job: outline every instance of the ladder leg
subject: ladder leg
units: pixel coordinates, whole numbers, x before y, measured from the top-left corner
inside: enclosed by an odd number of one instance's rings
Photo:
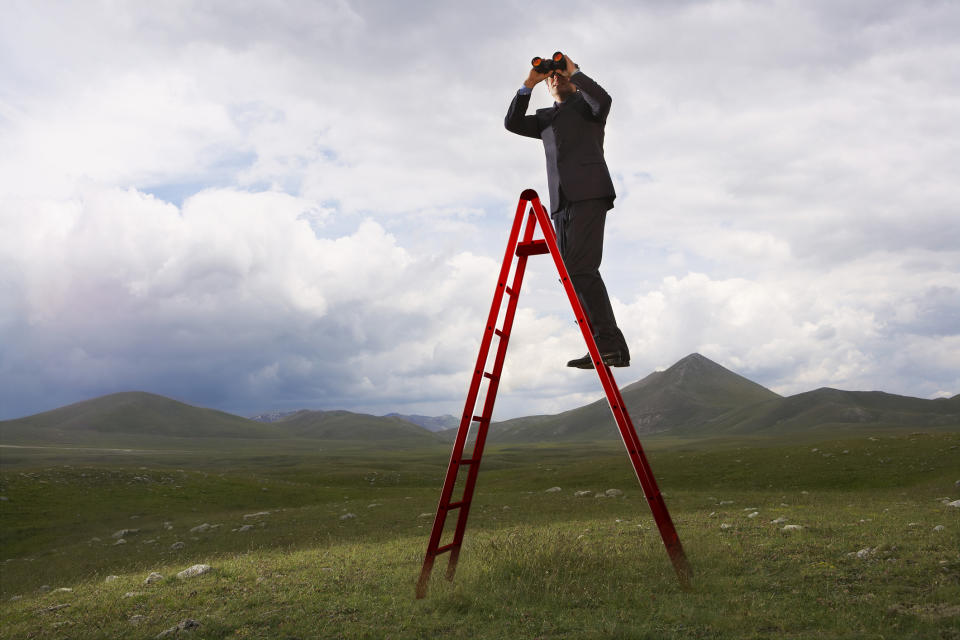
[[[435,519],[416,590],[416,598],[425,597],[430,575],[437,555],[445,550],[451,553],[447,576],[452,578],[458,557],[466,520],[465,516],[469,511],[469,497],[465,489],[464,499],[460,501],[457,529],[460,533],[454,535],[454,543],[441,548],[440,542],[449,510],[451,498],[461,466],[465,463],[463,452],[474,417],[473,413],[493,337],[499,335],[500,339],[494,371],[489,375],[491,387],[488,391],[485,404],[492,408],[503,360],[501,352],[505,353],[510,326],[505,326],[502,331],[496,327],[504,295],[507,291],[507,282],[516,252],[516,247],[527,204],[522,198],[518,205],[487,320],[460,423],[448,466]],[[471,494],[482,449],[482,439],[480,449],[475,445],[470,460],[467,481]],[[515,285],[509,295],[507,316],[512,324],[511,307],[515,311],[519,290],[519,282],[515,276]],[[534,224],[531,218],[528,222],[524,235],[528,240],[532,236]],[[478,437],[487,433],[482,419],[478,429]],[[518,268],[522,280],[521,263],[525,265],[526,257],[519,257]]]
[[[531,203],[554,261],[597,372],[632,465],[643,490],[682,588],[689,588],[692,571],[681,544],[680,540],[642,448],[637,434],[610,368],[602,362],[588,319],[581,305],[559,251],[552,225],[538,198],[534,195]]]
[[[498,390],[499,382],[505,359],[527,261],[527,256],[519,256],[510,289],[511,293],[504,316],[500,339],[495,356],[493,367],[494,377],[491,378],[478,425],[477,435],[471,457],[475,462],[470,465],[462,499],[463,503],[459,511],[457,524],[454,535],[452,548],[446,576],[449,581],[453,579],[466,526],[481,460]],[[530,212],[523,236],[523,242],[528,242],[532,239],[536,224],[534,214]]]

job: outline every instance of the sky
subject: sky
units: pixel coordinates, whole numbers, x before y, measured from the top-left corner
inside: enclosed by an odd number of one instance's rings
[[[602,272],[633,363],[614,372],[622,386],[697,352],[785,396],[825,386],[932,398],[960,393],[960,2],[841,0],[552,2],[549,7],[518,2],[300,0],[125,2],[11,1],[0,24],[0,419],[16,418],[108,393],[137,389],[244,415],[299,408],[460,415],[519,193],[530,187],[547,197],[542,144],[504,131],[503,117],[533,58],[562,50],[610,93],[614,101],[606,129],[606,156],[619,197],[607,220]],[[560,412],[602,397],[596,375],[563,366],[586,350],[548,258],[530,259],[493,418]],[[530,110],[551,104],[544,86],[536,87]]]

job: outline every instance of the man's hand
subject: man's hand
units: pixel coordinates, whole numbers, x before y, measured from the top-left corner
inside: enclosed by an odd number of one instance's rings
[[[539,73],[535,68],[531,68],[530,72],[527,79],[523,83],[527,88],[532,89],[540,82],[546,79],[551,74],[547,73]]]
[[[572,61],[570,57],[565,55],[566,69],[557,71],[557,72],[565,77],[569,78],[579,67]]]

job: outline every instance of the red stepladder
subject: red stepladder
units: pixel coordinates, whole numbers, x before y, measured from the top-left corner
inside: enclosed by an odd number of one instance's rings
[[[454,577],[498,388],[528,258],[533,255],[551,254],[610,406],[613,416],[682,588],[689,588],[692,572],[677,533],[610,368],[602,361],[586,316],[559,252],[551,222],[535,190],[527,189],[521,194],[483,335],[455,442],[452,451],[423,565],[416,589],[416,598],[424,598],[435,560],[441,554],[450,553],[446,574],[448,581]],[[440,544],[447,516],[455,510],[458,514],[451,542]],[[487,379],[487,389],[480,414],[474,413],[483,381]],[[475,426],[472,450],[467,454],[468,435]],[[490,351],[495,336],[499,340],[491,362]],[[533,239],[536,226],[541,228],[543,239]],[[455,488],[462,486],[462,495],[454,497]],[[512,270],[512,282],[507,283]],[[505,295],[508,301],[503,309]]]

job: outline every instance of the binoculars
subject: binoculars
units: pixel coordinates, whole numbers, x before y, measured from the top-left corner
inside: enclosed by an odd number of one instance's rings
[[[546,59],[539,57],[534,57],[531,62],[534,69],[539,73],[544,74],[566,69],[566,60],[561,51],[556,51],[550,59]]]

